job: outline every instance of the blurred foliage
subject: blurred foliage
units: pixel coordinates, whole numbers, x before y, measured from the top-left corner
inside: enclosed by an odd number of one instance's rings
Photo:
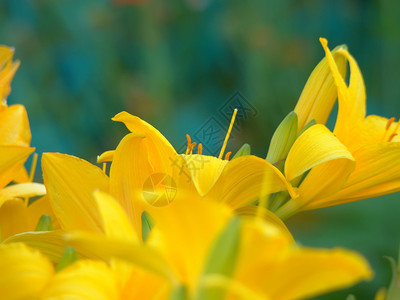
[[[56,151],[76,155],[94,162],[97,154],[115,147],[126,132],[122,125],[112,124],[111,117],[123,110],[139,116],[154,125],[178,148],[184,142],[186,133],[192,134],[211,117],[222,118],[215,112],[238,90],[257,109],[257,115],[242,122],[229,145],[235,153],[244,142],[251,144],[255,154],[265,157],[267,146],[275,128],[287,113],[292,110],[311,71],[323,56],[322,48],[317,41],[320,36],[328,38],[331,47],[345,43],[359,63],[365,78],[368,96],[368,112],[390,117],[396,112],[400,112],[400,87],[397,83],[400,77],[400,3],[389,0],[374,1],[282,0],[218,1],[206,0],[137,1],[85,0],[1,0],[0,5],[0,43],[16,47],[15,57],[23,62],[13,84],[9,103],[23,103],[28,109],[33,136],[32,144],[40,152]],[[400,206],[396,195],[303,214],[289,224],[297,239],[306,245],[331,247],[338,245],[358,250],[367,256],[378,274],[375,280],[349,290],[361,299],[371,299],[375,289],[389,282],[390,267],[381,257],[385,255],[396,256],[399,239],[398,213]],[[322,299],[344,299],[348,291]]]

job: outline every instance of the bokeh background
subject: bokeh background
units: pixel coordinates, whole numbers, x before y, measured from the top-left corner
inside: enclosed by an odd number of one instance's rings
[[[195,135],[211,118],[223,127],[227,125],[219,110],[238,92],[257,111],[242,119],[234,132],[228,148],[235,152],[244,142],[250,143],[255,154],[265,157],[269,140],[280,121],[294,106],[311,71],[324,55],[318,40],[320,36],[328,38],[330,47],[345,43],[358,61],[363,73],[367,88],[369,114],[379,114],[387,117],[400,116],[400,2],[388,0],[301,0],[297,1],[283,0],[218,1],[210,0],[131,1],[127,0],[0,0],[0,43],[16,47],[15,55],[22,63],[13,83],[9,103],[22,103],[27,107],[33,136],[32,144],[39,152],[61,152],[79,156],[94,163],[98,154],[115,147],[126,132],[123,126],[110,120],[115,114],[124,110],[141,117],[155,126],[179,149],[184,145],[186,132]],[[344,299],[352,292],[359,299],[371,299],[378,288],[389,283],[390,267],[384,256],[397,257],[400,230],[399,226],[400,196],[396,194],[302,214],[288,222],[297,241],[306,246],[331,247],[339,246],[358,250],[367,257],[376,273],[374,280],[318,299]]]

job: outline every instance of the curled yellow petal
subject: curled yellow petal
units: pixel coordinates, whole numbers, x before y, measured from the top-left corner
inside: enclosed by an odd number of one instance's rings
[[[296,141],[292,147],[287,158],[285,166],[285,172],[287,180],[291,181],[304,173],[314,167],[332,160],[343,159],[353,163],[354,159],[351,154],[343,144],[323,125],[318,124],[311,127],[302,134]]]
[[[106,162],[110,162],[112,161],[114,156],[115,150],[111,150],[103,153],[99,156],[98,155],[97,162],[98,164]]]
[[[1,298],[6,299],[33,299],[39,296],[41,292],[52,276],[54,272],[51,262],[38,251],[29,248],[25,245],[21,243],[17,243],[13,244],[4,244],[0,245],[0,290]]]
[[[339,192],[329,197],[318,199],[310,204],[310,209],[335,205],[392,193],[400,190],[400,143],[380,143],[370,144],[363,147],[352,153],[357,162],[355,170],[350,175],[347,181]]]
[[[214,191],[212,193],[218,201],[226,202],[231,208],[236,208],[245,206],[264,196],[284,190],[287,190],[293,198],[297,197],[296,191],[277,168],[265,160],[254,156],[250,155],[237,158],[228,163],[220,176],[219,180],[215,184]]]
[[[351,144],[351,139],[349,139],[351,132],[351,128],[356,124],[364,119],[366,112],[365,100],[366,98],[365,88],[361,72],[355,59],[344,49],[342,49],[337,53],[343,56],[349,61],[350,69],[350,83],[348,87],[338,69],[338,67],[328,47],[328,43],[326,39],[321,38],[320,41],[325,51],[328,62],[337,87],[339,106],[337,119],[334,132],[345,145]]]

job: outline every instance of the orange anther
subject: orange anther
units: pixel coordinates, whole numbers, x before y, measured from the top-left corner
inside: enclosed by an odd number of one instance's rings
[[[194,149],[194,147],[198,144],[195,142],[191,144],[190,151],[190,153],[191,155]]]
[[[386,125],[386,128],[384,129],[388,130],[393,122],[395,121],[395,118],[393,117],[389,119]]]
[[[201,143],[199,143],[198,148],[198,154],[202,155],[200,154],[202,154],[203,147]]]
[[[229,158],[232,152],[227,152],[224,159],[227,160],[229,160]]]
[[[397,133],[392,133],[389,138],[388,141],[389,142],[391,142],[394,137],[398,135]]]
[[[187,141],[188,145],[187,144],[186,154],[189,154],[191,150],[191,139],[189,135],[190,134],[186,134]]]

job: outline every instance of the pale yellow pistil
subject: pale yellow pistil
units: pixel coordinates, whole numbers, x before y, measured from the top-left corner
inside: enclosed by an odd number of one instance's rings
[[[220,159],[222,159],[224,153],[232,130],[237,113],[237,109],[234,109],[233,115],[229,126],[228,131],[224,140],[220,153],[218,157]],[[187,155],[192,154],[194,149],[197,144],[196,142],[192,143],[189,134],[186,134],[187,142],[187,146],[185,154]],[[203,147],[201,143],[198,145],[198,149],[197,153],[201,155],[202,153]],[[229,160],[231,153],[232,152],[227,152],[224,158],[225,160]]]

